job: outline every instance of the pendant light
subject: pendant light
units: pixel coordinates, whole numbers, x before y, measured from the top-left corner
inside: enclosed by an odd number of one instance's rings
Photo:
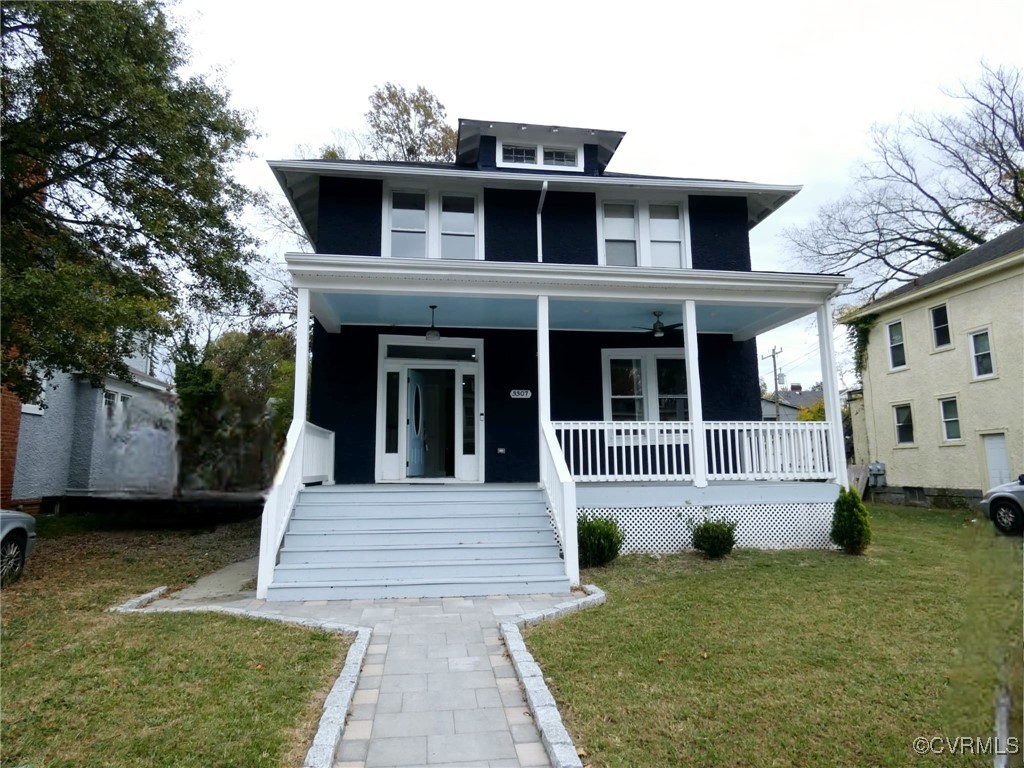
[[[426,332],[425,337],[426,341],[433,342],[439,341],[441,337],[440,332],[435,328],[434,321],[434,315],[437,305],[430,305],[431,313],[431,324],[430,329]]]

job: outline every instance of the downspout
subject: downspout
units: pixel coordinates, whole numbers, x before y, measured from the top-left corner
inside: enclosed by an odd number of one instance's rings
[[[538,262],[543,263],[542,215],[542,213],[548,187],[548,181],[544,180],[542,185],[538,203],[536,216],[537,236],[537,246]]]

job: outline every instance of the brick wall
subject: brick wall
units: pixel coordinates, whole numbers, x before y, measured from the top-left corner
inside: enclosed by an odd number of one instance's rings
[[[17,450],[21,411],[21,401],[4,386],[0,391],[0,506],[8,507],[11,499]]]

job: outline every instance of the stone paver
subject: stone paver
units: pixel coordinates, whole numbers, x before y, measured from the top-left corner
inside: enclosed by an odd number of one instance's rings
[[[255,601],[250,593],[243,598],[218,596],[202,602],[304,619],[329,620],[373,629],[333,768],[409,768],[413,766],[548,767],[550,763],[511,662],[501,640],[498,625],[525,613],[547,610],[573,597],[567,594],[507,597],[283,602]],[[174,595],[153,605],[153,610],[169,610],[187,603]]]

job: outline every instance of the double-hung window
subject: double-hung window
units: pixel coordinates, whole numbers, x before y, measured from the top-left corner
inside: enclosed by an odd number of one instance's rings
[[[943,428],[943,438],[947,441],[961,440],[961,433],[958,409],[957,399],[953,397],[951,398],[944,398],[939,400],[941,417]]]
[[[951,344],[951,338],[948,318],[948,314],[946,305],[942,305],[931,308],[930,312],[933,334],[934,349],[941,349],[947,347]]]
[[[914,430],[911,404],[894,405],[894,410],[896,433],[896,440],[897,444],[914,444]]]
[[[472,260],[478,258],[480,237],[478,231],[479,226],[478,203],[476,196],[445,193],[394,190],[389,193],[385,211],[386,227],[390,234],[387,253],[391,258],[438,258],[458,260]]]
[[[987,329],[970,334],[972,361],[972,367],[974,378],[982,378],[994,375],[994,369],[990,335]]]
[[[902,368],[906,366],[906,357],[902,321],[897,321],[887,325],[890,367],[891,370]]]
[[[605,419],[612,421],[685,421],[689,418],[685,368],[682,350],[638,349],[609,349],[602,352],[605,405]]]
[[[599,209],[600,240],[603,256],[603,263],[610,266],[632,266],[679,269],[687,266],[685,227],[685,205],[679,201],[609,201],[601,201]]]

